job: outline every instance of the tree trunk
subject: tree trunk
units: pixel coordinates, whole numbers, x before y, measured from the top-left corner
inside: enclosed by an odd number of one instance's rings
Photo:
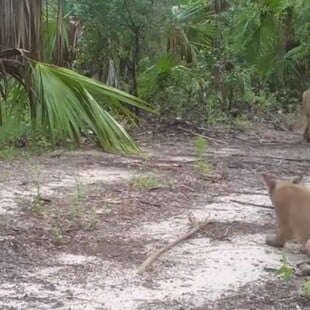
[[[63,26],[63,9],[62,0],[58,0],[57,17],[57,24],[56,41],[54,61],[56,65],[60,66],[64,66],[64,45],[63,30],[62,32]]]
[[[135,36],[134,41],[135,39],[135,42],[133,54],[133,58],[129,63],[129,68],[128,66],[130,78],[130,88],[129,90],[130,94],[134,95],[134,96],[138,97],[138,86],[137,79],[138,73],[139,53],[140,55],[139,36],[139,29],[136,29]],[[133,112],[137,115],[139,114],[139,110],[137,107],[133,107]]]
[[[43,48],[42,25],[42,0],[2,0],[0,3],[0,43],[1,49],[15,48],[19,48],[27,50],[30,52],[30,57],[40,61],[43,59]]]

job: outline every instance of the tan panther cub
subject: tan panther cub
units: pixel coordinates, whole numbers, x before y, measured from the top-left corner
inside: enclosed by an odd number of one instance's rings
[[[300,252],[307,254],[310,258],[310,188],[301,183],[302,178],[296,178],[290,181],[280,180],[268,174],[262,174],[263,178],[268,190],[270,198],[275,209],[278,225],[276,234],[271,236],[267,236],[266,240],[266,244],[276,247],[283,247],[286,241],[294,239],[298,241],[301,245]],[[310,260],[299,262],[298,266],[297,274],[302,275],[310,275]]]
[[[265,239],[267,244],[276,247],[283,247],[288,240],[296,239],[302,246],[302,252],[306,252],[310,257],[310,189],[303,184],[300,184],[298,180],[289,181],[279,180],[272,176],[267,174],[262,174],[262,176],[269,192],[270,198],[275,208],[278,224],[277,233],[273,236],[269,236]]]
[[[296,178],[291,181],[280,180],[268,174],[261,174],[269,192],[270,198],[275,208],[278,224],[277,233],[273,236],[267,236],[266,240],[266,244],[276,247],[283,247],[288,240],[295,239],[301,244],[301,252],[310,256],[310,189],[302,183],[301,185],[302,178]],[[308,259],[297,264],[296,274],[303,276],[310,276],[310,260]]]
[[[310,189],[306,186],[300,183],[303,178],[297,178],[291,181],[279,180],[268,174],[261,174],[267,186],[269,195],[276,212],[278,225],[276,234],[273,236],[267,236],[266,241],[267,244],[275,247],[283,247],[286,241],[294,239],[298,241],[301,245],[300,251],[310,256]],[[297,264],[297,269],[296,274],[304,276],[306,275],[310,275],[310,260],[308,259]]]

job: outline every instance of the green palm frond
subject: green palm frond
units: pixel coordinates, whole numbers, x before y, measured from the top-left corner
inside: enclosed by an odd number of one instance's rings
[[[292,73],[299,74],[297,69],[299,64],[300,65],[304,62],[309,62],[310,56],[310,44],[303,43],[287,52],[284,57],[284,67],[285,71],[288,76],[292,75]]]
[[[185,4],[172,7],[172,17],[174,21],[170,35],[169,44],[169,48],[182,58],[180,59],[186,59],[190,63],[195,63],[197,51],[199,49],[206,49],[210,47],[216,35],[217,27],[213,13],[206,1],[200,0],[189,1]]]
[[[171,70],[177,63],[177,62],[174,55],[172,54],[164,54],[159,57],[156,62],[155,65],[159,72],[163,72]]]
[[[310,1],[306,0],[298,0],[296,4],[296,32],[299,37],[303,40],[309,42],[310,32]]]
[[[171,74],[172,70],[177,66],[177,62],[174,54],[169,53],[165,54],[159,56],[154,64],[149,67],[143,72],[139,76],[139,94],[144,98],[149,98],[153,96],[158,92],[160,87],[158,83],[159,80],[168,78]]]
[[[183,23],[192,22],[195,20],[203,20],[210,12],[206,11],[207,6],[206,5],[203,1],[199,0],[195,2],[187,4],[188,5],[174,6],[172,9],[172,15],[174,20],[179,23]]]
[[[32,113],[32,119],[36,127],[46,132],[54,143],[59,136],[63,138],[70,137],[71,140],[78,142],[81,134],[81,129],[86,127],[91,129],[95,134],[101,147],[107,151],[129,152],[138,151],[139,149],[134,142],[118,122],[111,116],[110,112],[121,112],[129,116],[132,114],[120,102],[125,102],[143,109],[154,112],[145,102],[131,95],[88,78],[70,70],[52,65],[31,61],[31,82],[34,93],[35,109]]]
[[[237,18],[233,32],[234,43],[236,50],[239,50],[244,53],[246,60],[251,64],[255,64],[259,71],[263,72],[267,72],[271,66],[271,64],[274,60],[274,55],[276,54],[280,41],[280,30],[277,16],[271,13],[266,7],[259,4],[255,5],[250,4],[241,8],[237,15]]]
[[[212,41],[216,36],[217,26],[215,22],[211,20],[207,20],[204,22],[199,24],[192,27],[189,27],[187,31],[187,35],[190,39],[191,43],[196,45],[208,47],[212,45]]]

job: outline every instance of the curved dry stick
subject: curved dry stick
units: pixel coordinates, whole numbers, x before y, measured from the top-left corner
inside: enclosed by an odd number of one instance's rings
[[[193,226],[194,226],[191,230],[174,241],[165,246],[160,249],[157,250],[148,257],[138,268],[138,272],[139,274],[145,271],[147,267],[148,267],[157,259],[166,252],[183,241],[191,237],[200,230],[210,223],[209,218],[208,216],[203,222],[199,223],[192,217],[190,217],[190,221]]]

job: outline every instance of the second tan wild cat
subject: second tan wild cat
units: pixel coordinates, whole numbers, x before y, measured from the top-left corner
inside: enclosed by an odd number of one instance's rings
[[[302,109],[306,117],[306,127],[304,132],[303,137],[305,141],[310,142],[310,89],[309,89],[303,92],[303,94]]]
[[[272,176],[267,174],[262,174],[262,176],[269,192],[270,198],[275,208],[277,219],[277,233],[273,236],[268,236],[266,239],[266,243],[271,246],[278,247],[283,247],[286,241],[294,239],[298,241],[302,245],[301,252],[306,253],[310,256],[310,190],[307,186],[300,184],[298,180],[290,181],[279,180]]]
[[[303,133],[303,138],[306,142],[310,142],[310,89],[303,91],[302,98],[302,104],[297,108],[296,115],[296,119],[290,127],[292,131],[298,133],[298,134]]]

